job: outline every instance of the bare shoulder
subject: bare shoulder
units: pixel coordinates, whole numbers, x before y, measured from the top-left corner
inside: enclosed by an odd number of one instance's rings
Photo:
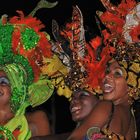
[[[108,119],[111,113],[112,109],[112,102],[108,101],[99,101],[89,115],[84,123],[85,124],[84,127],[87,126],[87,128],[94,126],[97,126],[101,128],[108,122]]]
[[[111,109],[112,111],[113,103],[111,101],[107,101],[104,100],[100,101],[99,101],[93,111],[95,112],[99,112],[103,114],[106,113],[104,114],[108,113],[106,114],[110,113]]]
[[[97,104],[91,112],[91,113],[88,119],[89,119],[89,120],[94,127],[95,125],[101,127],[103,127],[107,122],[110,115],[112,111],[112,102],[108,101],[101,101],[97,103]]]
[[[31,119],[43,118],[47,118],[47,116],[46,112],[45,112],[41,110],[37,110],[37,111],[26,113],[26,117],[30,120],[30,119],[33,120]]]
[[[26,116],[29,126],[29,127],[32,133],[32,136],[41,136],[50,134],[51,130],[50,132],[50,125],[49,120],[47,116],[46,112],[39,110],[36,111],[27,113],[26,112]]]
[[[47,126],[49,125],[49,120],[47,115],[46,112],[45,112],[41,110],[36,110],[38,111],[31,112],[26,114],[26,116],[28,123],[33,123],[37,125],[43,124]]]
[[[81,125],[74,130],[68,139],[69,140],[79,140],[83,139],[83,138],[87,131],[90,127],[97,127],[102,128],[107,124],[110,114],[112,110],[112,102],[108,101],[106,101],[102,100],[98,102],[95,106],[91,112]]]
[[[66,133],[56,134],[44,136],[34,137],[29,140],[66,140],[70,134],[70,132],[68,132]]]

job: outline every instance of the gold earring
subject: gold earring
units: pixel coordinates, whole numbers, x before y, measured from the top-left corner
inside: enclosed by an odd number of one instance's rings
[[[136,99],[140,98],[140,92],[138,88],[134,87],[133,88],[129,87],[128,92],[129,97],[130,97],[134,100],[138,100]]]

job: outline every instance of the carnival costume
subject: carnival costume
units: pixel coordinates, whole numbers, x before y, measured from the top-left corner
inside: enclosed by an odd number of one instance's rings
[[[117,6],[112,5],[109,1],[103,0],[101,0],[106,9],[104,13],[100,11],[97,11],[97,14],[106,27],[106,29],[102,30],[101,29],[102,41],[103,44],[101,50],[102,50],[107,47],[111,49],[111,48],[115,48],[114,52],[110,52],[111,58],[111,59],[115,59],[118,62],[122,69],[128,85],[129,87],[129,94],[132,100],[134,101],[139,98],[140,94],[140,42],[139,37],[140,31],[139,33],[140,19],[140,3],[136,3],[136,1],[132,0],[121,1],[121,3]],[[93,127],[89,129],[87,133],[88,139],[93,140],[103,139],[118,140],[123,140],[126,138],[125,137],[115,133],[109,131],[109,128],[110,120],[106,127],[101,130],[98,128]],[[110,117],[110,119],[113,115],[113,108]]]
[[[51,67],[51,72],[44,68],[43,72],[50,75],[59,95],[63,95],[70,99],[73,90],[84,89],[94,93],[102,94],[102,92],[99,85],[100,81],[104,78],[105,74],[105,68],[107,64],[110,60],[115,59],[119,63],[122,68],[130,90],[129,92],[130,98],[131,96],[133,101],[140,97],[140,43],[139,38],[140,32],[140,3],[137,3],[133,0],[129,0],[123,1],[117,6],[112,5],[108,0],[101,0],[106,9],[104,13],[100,11],[97,11],[96,21],[100,30],[101,36],[98,36],[92,39],[88,42],[85,41],[85,32],[83,24],[83,18],[80,10],[77,6],[73,8],[72,20],[71,23],[67,23],[65,27],[59,28],[57,22],[53,20],[52,26],[52,30],[57,43],[52,42],[52,49],[55,54],[53,60],[49,64],[50,69]],[[94,140],[100,139],[123,140],[125,139],[124,136],[119,135],[112,132],[109,132],[108,127],[102,130],[94,127],[89,130],[87,139]],[[106,27],[103,29],[99,22],[99,18]],[[46,59],[46,63],[50,61]],[[56,62],[59,62],[56,66]],[[113,111],[110,113],[113,114]]]
[[[31,132],[29,129],[27,121],[25,115],[25,111],[27,107],[31,105],[33,107],[37,106],[43,103],[49,99],[53,92],[54,88],[50,80],[46,76],[42,76],[40,68],[43,66],[43,57],[51,57],[52,54],[51,49],[51,45],[49,42],[49,37],[47,33],[40,30],[45,27],[41,22],[41,21],[33,17],[36,11],[41,8],[49,8],[53,7],[58,3],[50,3],[46,1],[41,0],[36,7],[32,13],[25,17],[22,11],[16,11],[20,16],[15,16],[9,19],[8,19],[7,15],[2,15],[0,23],[0,70],[3,70],[6,74],[10,82],[11,88],[11,100],[10,98],[12,112],[16,115],[6,124],[4,126],[0,126],[0,139],[17,140],[15,139],[22,140],[28,140],[31,136]]]

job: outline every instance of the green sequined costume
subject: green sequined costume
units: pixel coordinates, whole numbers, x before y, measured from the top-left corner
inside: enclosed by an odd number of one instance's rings
[[[0,23],[0,70],[5,72],[10,82],[11,93],[11,97],[10,101],[11,109],[14,114],[14,118],[11,119],[8,123],[3,126],[0,126],[0,139],[17,140],[15,139],[22,140],[28,140],[31,136],[31,131],[29,130],[28,123],[25,116],[25,112],[27,107],[31,105],[33,107],[37,106],[47,101],[52,94],[54,90],[54,86],[53,85],[46,75],[42,76],[41,72],[41,68],[43,65],[43,58],[52,57],[51,46],[49,42],[49,37],[47,33],[39,31],[45,26],[37,19],[33,16],[36,10],[40,8],[50,8],[54,7],[58,2],[50,3],[46,1],[41,0],[36,8],[26,18],[22,11],[17,11],[19,14],[19,16],[15,16],[8,20],[7,15],[2,15]],[[18,136],[17,134],[15,138],[15,131],[18,131]]]

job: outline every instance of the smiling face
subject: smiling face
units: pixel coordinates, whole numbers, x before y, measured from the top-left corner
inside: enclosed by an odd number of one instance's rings
[[[91,93],[87,91],[81,90],[79,91],[78,91],[74,93],[73,94],[72,99],[70,103],[70,109],[72,116],[73,121],[78,122],[80,122],[84,120],[89,114],[95,105],[98,101],[97,97]]]
[[[123,72],[121,68],[117,62],[115,61],[114,61],[110,63],[106,70],[106,74],[102,82],[102,83],[101,87],[104,93],[103,96],[105,100],[110,100],[115,101],[119,100],[127,94],[128,88],[127,83],[123,75]]]
[[[3,105],[7,105],[7,103],[10,103],[11,90],[10,85],[9,79],[7,77],[5,72],[4,71],[0,71],[0,105],[2,106]]]

